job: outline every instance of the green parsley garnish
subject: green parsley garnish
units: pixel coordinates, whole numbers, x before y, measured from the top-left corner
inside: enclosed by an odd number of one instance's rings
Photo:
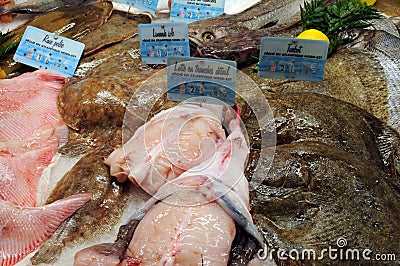
[[[328,5],[324,5],[325,0],[313,0],[309,3],[304,1],[304,8],[300,6],[301,12],[301,19],[303,30],[312,29],[317,29],[324,33],[330,40],[328,55],[330,55],[336,51],[338,47],[344,40],[339,37],[341,33],[347,30],[365,28],[372,25],[367,20],[375,19],[380,17],[378,10],[373,6],[368,6],[366,3],[359,0],[344,0]]]

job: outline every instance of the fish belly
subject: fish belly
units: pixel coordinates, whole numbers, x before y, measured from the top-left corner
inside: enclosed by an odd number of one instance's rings
[[[126,266],[130,262],[135,262],[139,265],[183,265],[187,266],[194,265],[227,265],[231,244],[235,235],[235,226],[234,222],[224,210],[216,203],[210,203],[198,206],[187,207],[168,204],[161,202],[151,209],[140,223],[137,228],[128,248],[127,253]]]
[[[186,170],[206,160],[215,153],[215,144],[220,138],[225,138],[223,129],[219,121],[214,117],[208,114],[208,110],[196,109],[178,106],[161,113],[137,130],[132,138],[121,148],[114,151],[105,162],[110,166],[111,175],[116,176],[119,181],[124,181],[128,178],[140,186],[149,193],[153,194],[166,182],[174,179]]]

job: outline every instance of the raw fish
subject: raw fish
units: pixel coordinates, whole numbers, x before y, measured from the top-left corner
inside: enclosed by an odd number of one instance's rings
[[[0,154],[0,199],[3,200],[8,201],[16,205],[23,206],[36,206],[36,195],[40,178],[44,170],[50,163],[56,152],[59,143],[57,138],[51,138],[52,142],[45,146],[21,153],[6,153]]]
[[[54,232],[63,221],[90,200],[91,193],[80,193],[45,206],[41,207],[26,207],[16,206],[0,199],[0,229],[0,264],[4,266],[13,265],[22,259],[28,254],[33,251]]]
[[[137,197],[139,189],[132,190],[133,185],[129,182],[121,183],[116,182],[109,174],[109,168],[103,163],[104,159],[100,156],[98,151],[93,151],[80,159],[64,177],[60,180],[47,199],[46,204],[59,200],[83,191],[91,193],[93,196],[90,202],[68,218],[53,234],[50,238],[41,245],[35,254],[31,259],[31,263],[35,265],[40,263],[55,264],[66,247],[70,248],[76,245],[80,245],[87,241],[94,241],[100,237],[117,223],[121,217],[123,211],[127,204],[133,197]]]
[[[137,227],[126,254],[127,258],[123,261],[121,265],[130,265],[134,263],[141,265],[227,265],[232,242],[235,235],[235,221],[262,244],[263,240],[253,225],[248,209],[249,198],[248,183],[243,174],[246,160],[249,150],[245,139],[239,127],[235,128],[226,140],[222,140],[218,145],[215,157],[190,169],[176,179],[165,184],[156,194],[155,198],[163,201],[158,203],[148,211]]]
[[[110,166],[110,173],[120,181],[130,180],[141,187],[150,194],[154,194],[166,181],[174,179],[186,170],[210,158],[215,153],[215,143],[221,139],[225,139],[225,134],[221,125],[222,115],[222,107],[218,110],[219,114],[209,109],[212,107],[206,105],[202,106],[194,104],[183,104],[159,113],[148,122],[137,130],[134,135],[123,147],[116,150],[109,156],[105,162]]]
[[[65,125],[57,109],[57,97],[62,85],[64,84],[64,78],[57,74],[47,71],[38,70],[34,72],[25,74],[15,78],[0,80],[0,95],[1,99],[0,106],[0,142],[12,140],[23,139],[28,138],[45,130],[56,129]]]

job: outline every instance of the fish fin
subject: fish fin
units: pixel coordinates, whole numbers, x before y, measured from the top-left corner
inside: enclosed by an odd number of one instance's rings
[[[0,205],[2,210],[0,214],[0,254],[2,255],[0,261],[1,265],[12,265],[16,263],[33,251],[45,241],[59,226],[62,222],[89,201],[91,197],[91,193],[79,193],[64,199],[59,200],[47,205],[40,207],[25,207],[17,206],[5,201],[0,201]]]
[[[248,233],[257,240],[257,241],[263,248],[265,244],[264,239],[260,233],[257,229],[252,220],[251,215],[246,207],[241,200],[236,200],[240,197],[232,190],[227,193],[223,195],[216,200],[221,207],[225,211],[230,215],[232,219]]]
[[[215,200],[226,213],[241,227],[248,233],[257,240],[257,241],[263,248],[265,244],[262,235],[258,231],[256,227],[253,222],[252,218],[247,205],[236,192],[222,183],[217,180],[209,180],[209,183],[199,188],[199,191],[205,195],[209,200]]]
[[[388,126],[384,125],[383,126],[383,132],[377,138],[377,140],[378,148],[384,160],[385,164],[389,164],[389,159],[392,154],[398,147],[400,143],[400,137],[396,130],[395,130]]]

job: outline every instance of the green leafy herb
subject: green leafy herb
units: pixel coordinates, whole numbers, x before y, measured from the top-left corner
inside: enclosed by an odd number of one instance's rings
[[[3,58],[8,52],[12,50],[18,46],[18,42],[14,42],[10,44],[8,44],[4,46],[4,42],[5,43],[9,40],[14,36],[14,34],[10,34],[6,33],[4,34],[0,32],[0,58]]]
[[[344,40],[339,37],[341,32],[353,29],[365,28],[371,25],[367,20],[375,19],[380,17],[378,10],[373,6],[368,6],[366,3],[359,0],[344,0],[328,5],[324,5],[325,0],[313,0],[309,3],[304,1],[304,7],[301,7],[301,18],[303,30],[312,29],[317,29],[324,33],[330,40],[328,55],[331,55]]]

